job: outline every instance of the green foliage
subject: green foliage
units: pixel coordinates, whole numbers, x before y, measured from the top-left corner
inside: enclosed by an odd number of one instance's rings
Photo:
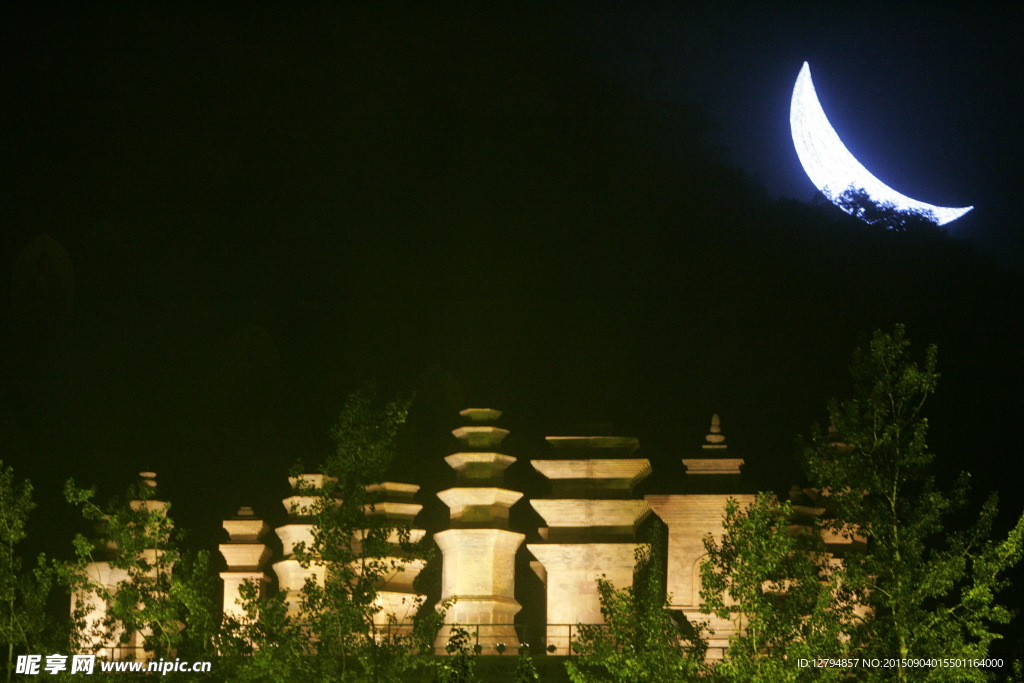
[[[368,386],[350,395],[331,434],[337,447],[322,466],[322,486],[300,477],[299,490],[315,502],[308,508],[292,512],[309,518],[315,525],[311,544],[297,543],[293,553],[303,568],[323,567],[324,581],[306,580],[297,605],[290,610],[282,596],[259,598],[255,585],[248,587],[243,607],[248,619],[228,622],[223,633],[224,651],[238,655],[233,662],[239,680],[269,680],[392,681],[404,673],[428,665],[427,654],[432,652],[434,638],[444,615],[432,612],[408,628],[421,605],[410,596],[406,614],[391,618],[384,628],[374,624],[381,607],[377,590],[403,570],[406,562],[427,557],[425,544],[412,542],[408,526],[375,513],[380,494],[372,485],[382,482],[394,457],[395,440],[407,414],[410,400],[381,401],[374,387]]]
[[[43,555],[39,556],[36,568],[30,573],[22,572],[22,559],[16,554],[16,546],[26,538],[25,526],[29,515],[35,506],[31,499],[33,489],[29,481],[16,482],[13,470],[0,461],[0,645],[5,652],[5,679],[10,680],[14,670],[14,657],[16,653],[33,653],[38,651],[45,636],[45,604],[54,578],[52,569]]]
[[[217,575],[214,570],[209,552],[204,550],[196,552],[181,552],[171,575],[167,597],[183,627],[177,639],[176,649],[179,656],[186,656],[194,660],[213,659],[217,653],[214,640],[219,628],[220,603],[214,598],[217,594]]]
[[[409,400],[381,402],[372,386],[351,394],[332,432],[337,447],[322,467],[326,479],[313,512],[317,523],[312,548],[298,547],[295,554],[303,565],[324,564],[327,568],[324,584],[308,581],[302,595],[303,622],[315,636],[317,653],[326,663],[336,665],[329,675],[336,679],[365,676],[369,680],[387,680],[420,663],[410,655],[430,650],[433,635],[422,628],[406,634],[393,622],[386,630],[375,629],[374,617],[380,610],[376,590],[403,570],[404,563],[421,557],[423,548],[411,542],[408,527],[373,513],[380,496],[367,486],[382,482],[394,455],[395,440],[408,412]],[[410,602],[405,621],[411,621],[420,606]],[[354,671],[349,668],[351,662],[359,665]]]
[[[636,579],[633,586],[618,589],[604,577],[597,580],[604,625],[578,625],[578,636],[572,645],[575,655],[566,661],[567,672],[573,682],[613,681],[619,683],[665,682],[694,677],[701,668],[706,646],[699,629],[688,623],[684,617],[669,610],[669,597],[665,595],[662,569],[665,555],[661,525],[655,524],[650,544],[642,545],[636,552]]]
[[[835,532],[860,534],[868,538],[867,552],[847,554],[842,579],[869,610],[851,633],[859,656],[887,658],[952,657],[985,658],[992,641],[999,637],[992,626],[1009,622],[1011,612],[996,601],[997,592],[1006,586],[1005,573],[1023,554],[1024,515],[1003,541],[992,541],[989,536],[997,512],[995,495],[989,496],[972,527],[956,532],[951,522],[963,519],[969,478],[964,473],[949,493],[940,490],[932,475],[934,457],[926,443],[928,424],[921,411],[937,387],[936,347],[927,348],[921,365],[912,358],[903,326],[898,326],[890,333],[876,332],[867,348],[856,352],[853,366],[854,398],[832,403],[828,409],[835,433],[816,432],[804,451],[809,477],[835,509],[835,519],[828,523]],[[892,671],[873,670],[857,672],[869,679],[986,681],[986,673],[976,669],[926,669],[899,667]]]
[[[761,494],[749,508],[741,510],[737,501],[731,498],[726,505],[723,536],[719,543],[709,536],[703,541],[709,558],[702,568],[702,611],[733,622],[741,632],[731,636],[724,658],[713,667],[714,678],[723,681],[779,682],[842,679],[846,674],[835,669],[800,668],[795,664],[799,658],[841,658],[846,652],[844,632],[853,619],[851,597],[834,578],[828,566],[828,557],[820,534],[811,529],[790,534],[789,525],[793,512],[789,502],[779,503],[771,494]]]
[[[524,643],[520,647],[516,664],[516,683],[531,683],[535,681],[540,681],[540,676],[532,656],[529,646]]]
[[[370,384],[350,394],[332,430],[332,436],[335,442],[335,450],[325,463],[324,473],[337,479],[337,492],[347,495],[365,495],[365,485],[383,481],[388,467],[395,457],[395,441],[401,426],[405,423],[412,398],[408,397],[386,402],[380,400],[376,387]]]
[[[157,657],[189,656],[198,659],[212,655],[212,639],[216,626],[213,616],[217,611],[213,573],[207,552],[191,555],[181,551],[168,514],[170,505],[153,499],[153,489],[140,483],[131,487],[126,498],[103,509],[93,502],[96,490],[78,488],[70,479],[65,486],[65,498],[80,508],[84,517],[96,524],[98,538],[92,541],[79,534],[74,540],[75,560],[63,568],[62,575],[75,598],[71,648],[75,650],[92,649],[104,656],[110,647],[139,647]],[[109,564],[116,581],[102,581],[88,570],[89,563],[101,559]],[[102,607],[97,613],[90,607],[95,597]]]
[[[832,432],[817,430],[803,451],[807,472],[829,514],[812,525],[794,526],[792,506],[763,493],[749,509],[741,511],[734,500],[727,505],[722,541],[705,540],[709,560],[702,570],[703,611],[733,620],[742,632],[732,637],[724,659],[712,667],[709,678],[732,681],[791,681],[854,677],[860,680],[988,681],[987,672],[970,668],[927,668],[902,666],[902,660],[941,657],[984,659],[997,634],[992,627],[1008,622],[1011,613],[995,599],[1006,583],[1005,572],[1022,558],[1023,516],[1003,541],[989,540],[996,513],[995,495],[988,498],[971,528],[959,532],[952,523],[963,519],[969,477],[963,474],[950,492],[941,491],[931,474],[935,457],[926,446],[927,424],[921,412],[937,385],[936,348],[928,347],[921,364],[912,359],[903,327],[898,326],[890,333],[876,332],[867,348],[854,353],[854,398],[829,404]],[[895,659],[897,667],[799,668],[795,660],[820,657]],[[847,550],[841,558],[831,559],[821,538],[824,530],[834,537],[867,539],[866,549]]]
[[[314,670],[307,649],[309,645],[306,632],[298,622],[289,616],[284,593],[266,597],[260,595],[259,586],[253,581],[247,581],[240,588],[244,617],[241,621],[227,614],[216,639],[217,649],[221,656],[219,661],[227,680],[248,681],[265,681],[269,683],[287,683],[294,680],[313,680]]]
[[[470,644],[475,635],[460,626],[453,626],[451,630],[448,644],[446,648],[448,655],[438,658],[436,670],[437,680],[441,683],[472,683],[478,680],[474,674],[477,661],[477,654]]]

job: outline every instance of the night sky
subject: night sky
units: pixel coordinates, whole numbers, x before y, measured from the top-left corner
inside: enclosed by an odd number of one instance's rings
[[[60,553],[76,524],[58,489],[67,476],[114,495],[141,469],[154,468],[195,546],[213,547],[221,519],[245,503],[274,520],[294,460],[315,464],[329,446],[328,429],[348,392],[373,379],[388,392],[418,392],[400,456],[404,476],[439,477],[459,408],[481,406],[505,409],[511,455],[542,455],[544,434],[572,432],[581,423],[612,423],[612,431],[639,437],[658,474],[645,490],[672,490],[682,457],[697,448],[714,411],[757,486],[784,491],[798,478],[794,438],[822,419],[827,398],[848,392],[849,353],[876,328],[904,322],[917,346],[937,342],[943,379],[929,414],[940,479],[969,468],[979,494],[998,488],[1008,517],[1024,506],[1019,438],[1024,230],[1019,217],[1022,11],[983,5],[822,8],[719,3],[695,11],[683,3],[430,9],[402,7],[359,12],[326,3],[246,5],[20,4],[0,15],[0,259],[11,283],[0,308],[0,457],[38,487],[32,544]],[[793,82],[806,59],[826,113],[850,150],[880,179],[908,195],[936,205],[977,207],[943,234],[890,235],[853,222],[818,199],[792,148],[787,117]],[[39,258],[44,233],[68,256]]]

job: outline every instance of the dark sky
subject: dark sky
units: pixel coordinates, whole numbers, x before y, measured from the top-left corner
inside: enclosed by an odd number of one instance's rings
[[[654,486],[671,488],[683,454],[697,447],[714,411],[757,482],[784,490],[796,477],[793,438],[821,419],[826,398],[846,392],[849,352],[875,328],[904,322],[916,343],[938,342],[944,382],[931,413],[940,477],[969,467],[980,491],[999,488],[1008,509],[1019,511],[1024,500],[1016,438],[1021,382],[1021,227],[1017,212],[1021,129],[1019,16],[978,4],[944,11],[937,6],[773,9],[745,3],[693,10],[681,3],[480,9],[391,9],[357,12],[328,4],[263,3],[243,8],[193,3],[86,7],[71,3],[5,6],[0,22],[0,255],[13,283],[3,309],[2,456],[42,491],[36,525],[59,545],[70,511],[53,494],[67,475],[117,492],[141,467],[157,468],[178,515],[204,545],[217,538],[218,519],[247,503],[269,516],[296,456],[315,463],[345,394],[371,378],[390,390],[417,389],[414,425],[402,448],[411,473],[441,462],[456,409],[477,403],[504,409],[520,456],[539,453],[542,435],[585,422],[608,422],[636,437],[660,470]],[[848,147],[875,174],[903,193],[934,204],[977,207],[944,235],[886,235],[851,222],[817,200],[788,139],[790,92],[803,60],[810,61],[823,107]],[[60,256],[27,246],[44,233],[59,244]]]

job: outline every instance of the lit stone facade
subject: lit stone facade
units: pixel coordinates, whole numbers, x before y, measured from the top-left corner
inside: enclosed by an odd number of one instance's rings
[[[667,591],[671,598],[672,607],[683,611],[689,620],[707,622],[714,634],[709,637],[709,655],[714,656],[728,643],[728,639],[736,630],[731,622],[699,613],[701,564],[706,555],[702,539],[710,533],[720,542],[725,504],[728,498],[734,498],[743,506],[751,504],[756,496],[748,494],[723,495],[719,494],[685,495],[651,495],[646,497],[656,515],[664,521],[669,530],[667,573]]]
[[[596,581],[603,576],[617,587],[632,586],[636,559],[635,554],[641,543],[588,543],[584,544],[529,544],[528,548],[543,568],[541,576],[545,583],[547,596],[547,609],[546,644],[550,653],[558,655],[568,655],[576,624],[604,623]]]
[[[222,613],[240,622],[245,622],[248,618],[241,606],[241,587],[248,581],[254,582],[260,595],[264,594],[270,578],[266,572],[266,565],[271,556],[271,550],[264,542],[270,528],[263,520],[256,518],[252,508],[242,507],[236,516],[223,522],[223,526],[229,537],[229,542],[220,544],[219,549],[227,565],[227,571],[221,572],[220,576],[223,582],[223,602]]]
[[[384,578],[384,584],[378,588],[375,605],[380,608],[374,615],[374,625],[378,632],[387,632],[393,635],[406,635],[412,630],[414,619],[426,596],[417,592],[413,585],[425,563],[421,560],[406,560],[397,555],[383,558],[393,570]],[[405,528],[408,532],[407,542],[414,543],[423,539],[426,530],[412,526],[416,517],[422,509],[423,505],[413,502],[420,486],[390,481],[368,486],[367,491],[380,495],[380,500],[373,504],[369,514],[386,517],[391,523]],[[396,548],[401,541],[397,531],[392,531],[388,541]]]
[[[531,500],[531,504],[548,526],[538,531],[547,542],[526,546],[544,569],[537,573],[545,583],[547,602],[547,644],[549,653],[569,655],[573,625],[581,623],[599,623],[603,621],[596,580],[603,575],[619,587],[632,586],[636,552],[641,546],[635,539],[637,527],[651,512],[648,502],[633,497],[633,487],[651,472],[649,460],[630,457],[639,447],[637,439],[615,437],[548,437],[547,441],[558,459],[532,461],[534,468],[551,482],[552,498]]]
[[[303,474],[297,477],[288,477],[293,493],[282,501],[288,515],[288,522],[274,530],[281,542],[283,558],[273,564],[273,569],[278,579],[278,589],[286,594],[285,600],[290,614],[298,615],[301,598],[301,591],[308,577],[323,586],[325,577],[325,567],[315,562],[304,568],[295,555],[295,547],[302,542],[307,548],[312,547],[314,540],[314,524],[312,520],[318,500],[317,492],[323,489],[327,477],[319,474]]]
[[[757,496],[750,494],[728,493],[688,493],[665,495],[649,495],[645,497],[656,515],[668,526],[667,592],[671,597],[671,607],[681,610],[692,621],[706,622],[710,627],[709,643],[709,657],[718,658],[737,628],[732,622],[700,613],[701,566],[706,555],[702,539],[710,533],[720,542],[723,529],[722,524],[726,502],[731,498],[736,499],[742,507],[751,504]],[[686,479],[699,484],[703,481],[719,483],[719,489],[734,490],[738,487],[728,485],[728,479],[738,479],[744,460],[730,456],[717,413],[713,418],[699,457],[682,459],[686,472]]]
[[[477,633],[476,639],[483,653],[493,654],[505,648],[516,652],[520,644],[513,623],[522,606],[515,599],[515,556],[526,535],[509,530],[509,509],[522,497],[522,493],[503,488],[504,472],[516,459],[495,451],[509,432],[491,424],[502,413],[491,409],[467,409],[460,413],[470,424],[452,431],[461,446],[460,451],[446,458],[446,463],[456,471],[456,486],[439,492],[438,497],[449,507],[451,528],[436,533],[434,537],[443,555],[441,596],[443,601],[455,600],[446,612],[445,623],[435,642],[435,648],[443,653],[454,624],[465,625]]]
[[[153,653],[144,651],[143,647],[146,631],[130,633],[126,642],[120,642],[123,630],[115,630],[105,639],[103,623],[107,615],[107,604],[94,590],[78,589],[70,597],[70,611],[73,619],[77,611],[82,610],[84,617],[84,642],[81,651],[119,660],[129,658],[144,661],[153,659]],[[92,586],[100,587],[112,596],[117,593],[122,583],[130,578],[126,570],[112,567],[111,562],[117,549],[112,542],[96,547],[95,560],[86,565],[85,573]],[[134,511],[144,509],[165,515],[170,503],[152,498],[144,500],[130,500],[129,504]],[[156,563],[161,554],[162,550],[150,548],[143,551],[141,556],[153,566],[150,576],[155,579]],[[155,472],[139,472],[141,485],[155,491],[157,485]]]
[[[710,534],[720,539],[725,505],[730,498],[748,506],[756,496],[745,491],[741,471],[744,460],[729,453],[717,414],[702,445],[654,482],[650,460],[636,457],[640,442],[636,438],[609,436],[546,436],[546,451],[518,467],[546,485],[546,491],[525,500],[521,492],[505,487],[505,473],[518,459],[498,451],[509,432],[493,424],[502,413],[491,409],[467,409],[460,413],[467,425],[453,430],[458,451],[443,458],[455,475],[455,485],[435,493],[447,508],[447,523],[434,524],[432,539],[441,551],[440,600],[452,601],[434,648],[443,653],[453,626],[466,627],[482,654],[515,653],[521,645],[519,627],[527,629],[530,645],[560,656],[570,653],[576,625],[603,621],[596,580],[604,576],[617,587],[632,586],[640,526],[654,513],[667,527],[667,588],[671,605],[692,620],[710,624],[709,657],[719,657],[735,627],[731,622],[700,614],[700,569],[705,557],[703,539]],[[274,530],[281,550],[273,549],[269,526],[248,507],[222,523],[229,539],[219,547],[227,568],[219,574],[224,584],[222,612],[244,622],[247,617],[239,606],[241,586],[252,580],[261,592],[277,583],[292,614],[297,614],[302,589],[308,578],[323,585],[326,568],[314,562],[303,568],[294,553],[299,542],[311,547],[315,533],[314,512],[328,479],[319,473],[288,478],[293,491],[282,500],[288,519]],[[413,584],[424,568],[424,561],[401,559],[396,547],[394,556],[385,558],[395,569],[378,587],[375,629],[408,632],[426,597]],[[417,484],[390,481],[366,487],[376,501],[365,510],[408,529],[407,541],[418,542],[429,533],[416,525],[424,506],[415,499],[426,495]],[[790,493],[794,511],[793,533],[826,513],[817,491],[794,488]],[[95,558],[85,569],[92,581],[114,593],[127,575],[110,567],[113,547],[97,547]],[[127,645],[119,645],[117,632],[110,639],[94,638],[91,644],[111,658],[146,657],[141,651],[144,633],[133,634]],[[72,595],[72,611],[79,600],[90,611],[86,625],[98,625],[105,616],[105,604],[92,593]],[[865,545],[864,537],[835,534],[825,539],[835,558]],[[522,568],[528,565],[544,587],[540,595],[529,586],[533,576],[517,577],[517,557]],[[152,499],[131,501],[133,507],[166,512],[167,502]],[[522,527],[530,508],[542,522],[535,530]],[[522,605],[528,601],[538,618],[522,623]],[[155,474],[145,472],[142,483],[155,488]],[[652,490],[679,492],[636,494],[640,484]],[[394,531],[388,542],[397,546],[404,535]],[[514,523],[536,541],[523,545],[527,534],[511,529]],[[145,550],[150,560],[158,558],[158,549]],[[363,536],[357,531],[353,540],[356,552]]]
[[[290,614],[298,615],[303,587],[308,577],[322,586],[326,578],[326,566],[314,561],[304,568],[295,555],[295,548],[300,542],[310,549],[314,541],[315,526],[313,520],[315,509],[328,478],[319,474],[303,474],[288,478],[294,492],[282,501],[289,514],[288,522],[275,530],[282,546],[283,559],[272,565],[278,580],[278,589],[286,593],[286,601]],[[413,583],[425,564],[419,560],[406,560],[397,555],[380,558],[383,563],[393,568],[377,591],[376,605],[380,608],[373,616],[375,629],[401,634],[410,631],[415,616],[425,597],[414,590]],[[379,499],[365,510],[369,515],[386,517],[391,523],[408,528],[407,542],[419,542],[425,534],[425,530],[413,527],[414,520],[423,506],[413,500],[420,486],[396,482],[385,482],[368,486],[367,490]],[[396,548],[402,540],[394,530],[388,540]],[[363,533],[356,531],[353,542],[356,553]],[[225,579],[225,606],[227,602],[227,579]],[[223,545],[220,552],[229,560]]]
[[[515,653],[521,643],[515,627],[522,608],[517,595],[517,557],[529,565],[542,583],[544,625],[526,624],[533,646],[543,645],[549,654],[568,655],[576,625],[603,621],[596,580],[603,576],[620,588],[632,585],[637,551],[643,547],[637,530],[653,513],[665,523],[668,532],[667,585],[672,607],[712,626],[710,657],[719,656],[735,625],[699,613],[700,568],[705,556],[703,538],[709,534],[720,538],[725,504],[730,497],[747,506],[755,495],[743,492],[741,469],[745,461],[729,453],[717,414],[700,449],[685,455],[659,487],[671,486],[683,492],[638,495],[635,489],[653,473],[649,459],[636,457],[640,445],[636,438],[611,436],[548,436],[546,453],[528,463],[547,483],[548,493],[525,500],[522,493],[505,487],[505,473],[518,459],[498,451],[509,432],[494,424],[502,413],[491,409],[467,409],[460,413],[466,424],[452,432],[458,444],[457,452],[443,458],[455,475],[455,485],[437,492],[437,497],[448,507],[447,528],[435,530],[432,537],[441,552],[440,600],[454,602],[447,608],[445,624],[435,642],[435,650],[443,653],[453,626],[460,625],[472,632],[482,654]],[[314,527],[308,512],[324,482],[322,475],[301,475],[302,482],[292,478],[293,493],[284,500],[290,518],[275,531],[282,545],[282,557],[272,565],[279,586],[293,606],[307,577],[323,582],[323,567],[300,567],[293,550],[300,540],[311,544]],[[261,582],[268,552],[261,540],[265,529],[260,521],[243,513],[224,523],[232,542],[220,546],[230,570],[221,574],[225,582],[224,610],[230,613],[244,574]],[[412,585],[423,568],[423,562],[407,562],[380,586],[377,628],[385,628],[390,614],[402,629],[409,628],[423,597]],[[408,526],[413,542],[422,539],[427,532],[414,526],[422,507],[415,499],[419,485],[387,482],[369,487],[382,497],[369,511]],[[524,545],[526,534],[511,530],[513,512],[528,504],[544,524],[536,529],[535,542]],[[821,513],[811,505],[796,510]]]

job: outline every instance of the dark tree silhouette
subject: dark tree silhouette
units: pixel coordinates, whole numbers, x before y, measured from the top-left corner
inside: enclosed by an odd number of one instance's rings
[[[874,200],[865,189],[851,187],[834,198],[835,204],[846,213],[871,225],[898,232],[905,232],[923,229],[933,229],[939,226],[933,212],[901,209],[889,202],[879,202]]]

